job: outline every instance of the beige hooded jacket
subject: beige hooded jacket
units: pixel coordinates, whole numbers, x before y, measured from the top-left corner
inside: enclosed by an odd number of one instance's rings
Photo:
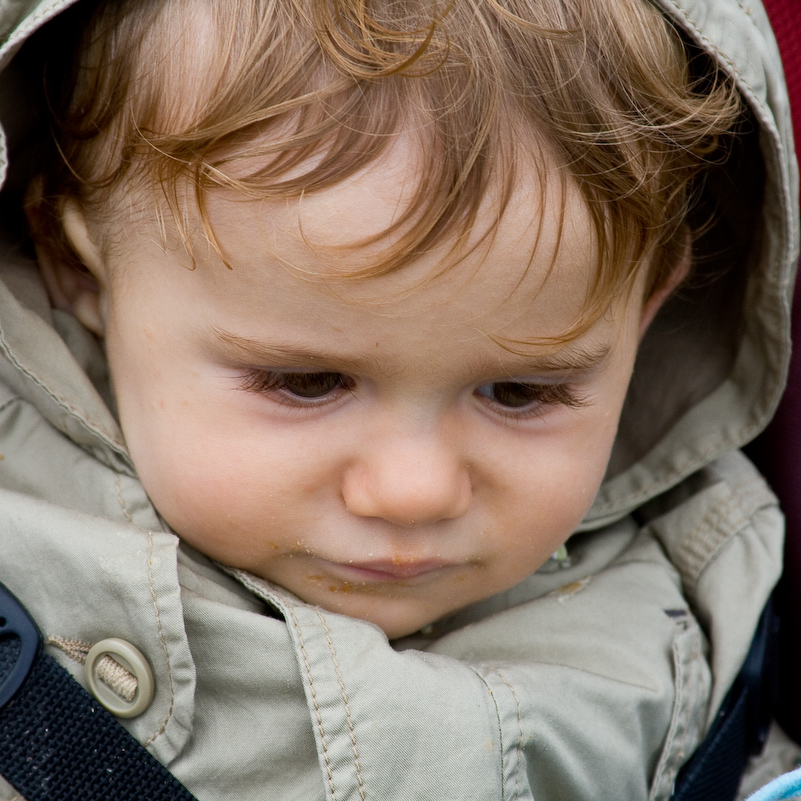
[[[788,307],[797,253],[796,176],[786,95],[774,42],[759,0],[659,0],[666,15],[735,77],[756,121],[738,156],[717,178],[727,214],[718,224],[732,261],[715,280],[696,281],[663,309],[643,344],[608,478],[579,532],[568,543],[571,567],[537,573],[515,587],[432,627],[432,631],[391,644],[374,626],[308,606],[275,586],[236,571],[225,571],[185,546],[162,524],[135,475],[115,418],[103,398],[104,361],[97,343],[73,319],[50,309],[35,266],[24,256],[19,230],[8,232],[0,261],[0,579],[26,604],[50,643],[48,651],[86,687],[81,656],[90,644],[115,636],[142,651],[156,678],[155,698],[141,715],[121,722],[202,801],[478,799],[667,800],[677,772],[702,738],[744,658],[757,620],[780,571],[783,523],[772,494],[738,449],[764,427],[779,399],[788,357]],[[14,155],[26,143],[26,105],[12,58],[28,35],[71,3],[66,0],[0,0],[0,115],[5,127],[0,167],[12,161],[5,196],[15,202]],[[0,800],[20,797],[0,781]]]

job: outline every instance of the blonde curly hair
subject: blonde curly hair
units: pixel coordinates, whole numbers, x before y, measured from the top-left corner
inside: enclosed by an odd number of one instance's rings
[[[206,211],[207,193],[222,186],[259,198],[294,197],[327,189],[374,163],[399,135],[412,133],[420,144],[414,200],[382,235],[387,242],[375,264],[348,274],[355,280],[399,269],[435,246],[451,242],[456,255],[475,226],[480,206],[492,191],[499,221],[516,184],[520,159],[533,158],[539,169],[544,199],[546,184],[575,182],[592,220],[598,249],[597,270],[579,328],[589,326],[642,268],[648,269],[647,292],[663,286],[687,246],[686,222],[699,172],[725,154],[725,138],[743,113],[737,90],[709,59],[695,53],[664,16],[644,0],[160,0],[103,0],[70,9],[45,47],[50,61],[45,78],[54,138],[43,160],[44,197],[52,210],[52,237],[59,238],[59,209],[65,198],[77,197],[87,210],[102,214],[114,192],[131,180],[154,187],[180,226],[189,186],[211,243],[216,242]]]

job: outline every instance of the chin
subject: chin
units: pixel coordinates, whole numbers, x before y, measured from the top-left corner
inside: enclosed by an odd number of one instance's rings
[[[406,610],[382,609],[380,610],[359,610],[364,613],[357,613],[356,610],[342,611],[343,614],[371,623],[381,629],[389,640],[399,639],[413,634],[444,616],[448,612],[444,611],[439,614],[426,613],[422,610]]]

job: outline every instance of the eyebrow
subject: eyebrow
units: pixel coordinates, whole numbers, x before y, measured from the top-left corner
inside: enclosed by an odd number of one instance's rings
[[[318,365],[321,369],[339,372],[373,372],[379,374],[390,373],[382,359],[365,355],[351,356],[346,354],[330,353],[321,348],[313,350],[303,346],[264,342],[232,333],[215,326],[213,330],[216,339],[223,348],[229,358],[258,365],[302,368],[307,370]],[[543,354],[527,354],[499,345],[500,350],[515,360],[505,364],[501,357],[496,361],[484,359],[474,366],[476,370],[501,371],[511,376],[527,372],[544,373],[587,373],[601,366],[611,352],[611,346],[605,342],[597,345],[569,345],[559,351]]]
[[[317,365],[325,369],[340,372],[387,371],[381,368],[381,360],[375,357],[360,356],[354,357],[342,354],[329,353],[322,349],[309,349],[302,346],[267,343],[231,333],[217,327],[213,329],[216,338],[231,359],[246,360],[256,365],[290,367],[295,367],[308,369]]]
[[[584,373],[598,368],[607,358],[611,350],[611,345],[607,343],[591,344],[568,345],[562,349],[549,354],[528,354],[503,348],[509,353],[521,359],[521,363],[526,365],[540,372],[551,372],[560,373],[575,372]]]

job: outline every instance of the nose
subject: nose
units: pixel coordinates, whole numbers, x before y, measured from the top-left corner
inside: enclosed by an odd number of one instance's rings
[[[472,494],[471,480],[468,468],[458,453],[434,435],[422,437],[399,437],[393,441],[380,440],[369,443],[369,451],[349,466],[343,480],[343,497],[348,511],[359,516],[380,518],[404,527],[420,526],[463,516],[469,508]]]

